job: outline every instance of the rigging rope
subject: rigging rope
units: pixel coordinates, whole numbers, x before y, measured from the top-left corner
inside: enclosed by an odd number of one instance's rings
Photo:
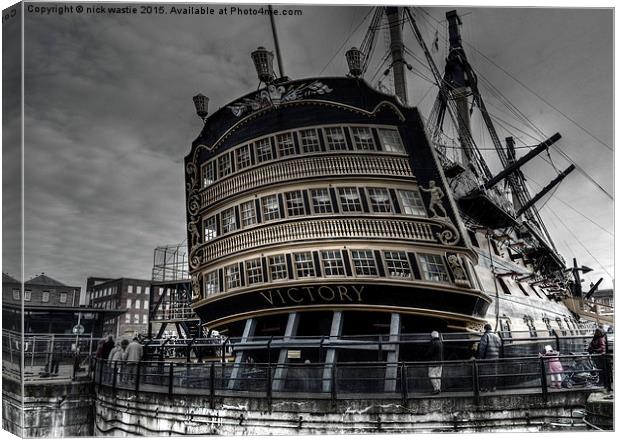
[[[321,76],[334,59],[337,56],[353,35],[361,26],[366,20],[370,14],[372,11],[373,13],[374,8],[370,8],[370,9],[366,15],[364,16],[362,20],[358,25],[349,35],[345,40],[338,50],[334,53],[330,59],[317,76]]]
[[[613,149],[588,130],[558,108],[537,93],[506,70],[500,66],[471,44],[466,41],[462,41],[468,46],[482,57],[516,82],[528,91],[533,94],[546,104],[555,110],[568,120],[610,151],[613,152]],[[429,17],[438,23],[440,23],[438,20],[422,8],[418,8]]]

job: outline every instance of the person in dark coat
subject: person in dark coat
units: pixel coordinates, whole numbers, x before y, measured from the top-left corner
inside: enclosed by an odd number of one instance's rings
[[[112,350],[115,346],[115,344],[114,339],[112,335],[109,335],[105,341],[102,348],[101,354],[101,358],[105,360],[109,359],[109,355]]]
[[[485,331],[480,340],[478,350],[478,358],[484,360],[491,360],[482,365],[483,375],[489,375],[488,378],[481,380],[481,390],[486,391],[486,390],[495,391],[497,383],[498,365],[497,360],[500,357],[502,342],[499,336],[493,332],[491,325],[487,323],[484,327]]]
[[[587,350],[589,354],[594,355],[593,359],[597,369],[601,370],[605,370],[605,359],[604,355],[606,352],[606,340],[604,332],[601,328],[597,328]]]
[[[436,330],[431,333],[431,339],[426,352],[426,358],[428,361],[439,362],[443,362],[443,345],[440,339],[439,334]],[[442,364],[440,363],[429,365],[428,374],[433,390],[433,394],[438,394],[441,390]]]

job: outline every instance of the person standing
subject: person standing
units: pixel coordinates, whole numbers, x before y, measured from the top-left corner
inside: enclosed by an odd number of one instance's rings
[[[112,335],[109,335],[106,340],[105,340],[101,350],[101,357],[103,360],[107,360],[109,358],[109,354],[111,351],[115,346],[115,344],[114,339]]]
[[[426,354],[427,361],[439,362],[428,366],[428,374],[433,390],[433,394],[439,394],[441,391],[441,385],[443,354],[443,345],[440,339],[438,331],[431,331],[431,339]]]
[[[143,347],[139,342],[137,337],[134,337],[127,347],[126,352],[126,360],[128,364],[128,373],[136,376],[138,364],[141,360],[143,355]]]
[[[548,374],[551,380],[549,387],[554,388],[561,389],[563,367],[559,359],[559,352],[556,351],[549,345],[544,346],[545,352],[539,355],[547,360],[546,361],[548,370]]]
[[[587,350],[589,354],[594,355],[593,359],[597,369],[599,370],[599,374],[605,370],[605,358],[604,354],[606,354],[606,340],[604,332],[601,328],[597,328],[594,333],[593,338],[591,341]]]
[[[496,391],[498,368],[498,364],[497,360],[499,360],[502,343],[500,337],[492,331],[492,326],[487,323],[484,327],[485,331],[480,340],[478,350],[478,359],[487,360],[491,360],[484,365],[488,378],[482,381],[483,384],[481,390],[483,391],[487,390]]]

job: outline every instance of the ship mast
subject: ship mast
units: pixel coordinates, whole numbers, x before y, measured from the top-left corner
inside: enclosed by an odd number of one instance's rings
[[[403,58],[404,46],[402,36],[402,8],[392,7],[386,7],[385,12],[388,20],[390,32],[390,48],[392,59],[392,65],[394,81],[395,94],[400,99],[403,104],[407,104],[407,86],[404,67],[405,63]]]

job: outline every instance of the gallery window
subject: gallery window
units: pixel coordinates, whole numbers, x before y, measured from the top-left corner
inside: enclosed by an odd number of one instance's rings
[[[422,198],[418,190],[398,190],[398,194],[399,196],[402,209],[401,209],[404,214],[420,216],[426,216],[426,213]]]
[[[261,283],[263,282],[262,263],[260,258],[255,258],[245,262],[246,274],[247,284],[250,285]]]
[[[325,277],[334,276],[345,276],[345,271],[341,251],[339,250],[326,250],[321,252],[321,257],[323,268],[323,273]]]
[[[295,153],[295,147],[292,135],[292,133],[284,133],[276,136],[276,141],[278,152],[279,157],[284,157],[296,154]]]
[[[256,209],[254,200],[253,200],[242,203],[240,206],[241,218],[242,226],[247,227],[253,225],[257,223]]]
[[[373,212],[378,213],[384,213],[392,211],[392,207],[389,192],[386,188],[369,188],[367,189],[371,207]]]
[[[378,132],[385,151],[388,152],[402,153],[406,152],[399,133],[397,129],[379,128]]]
[[[300,137],[302,149],[303,153],[320,152],[321,149],[318,134],[316,129],[306,129],[300,131]]]
[[[327,188],[321,188],[317,189],[311,189],[312,206],[314,213],[332,213],[333,209],[329,192]]]
[[[255,145],[257,162],[260,163],[272,160],[273,158],[271,143],[269,138],[267,138],[256,141]]]
[[[225,274],[225,280],[227,289],[232,289],[237,288],[241,286],[241,281],[239,268],[239,264],[231,264],[233,265],[226,266],[224,270]]]
[[[353,262],[355,274],[359,276],[376,276],[378,273],[373,251],[369,250],[352,250],[351,255]]]
[[[266,221],[278,219],[280,218],[280,211],[278,198],[276,194],[267,196],[261,198],[263,219]]]
[[[286,279],[288,278],[288,272],[285,255],[275,255],[269,257],[268,260],[270,278],[272,281]]]
[[[313,257],[311,252],[304,252],[300,253],[295,253],[294,256],[295,271],[298,278],[309,277],[314,277],[315,273]]]
[[[217,237],[217,233],[216,218],[215,216],[211,216],[204,221],[204,239],[205,241],[209,241]]]
[[[338,189],[338,193],[341,210],[343,212],[362,212],[362,206],[359,192],[358,188],[354,187],[342,187]]]
[[[211,295],[215,294],[219,292],[219,286],[218,275],[217,271],[212,271],[207,273],[205,277],[204,290],[207,297]]]
[[[222,233],[229,233],[235,231],[237,228],[235,212],[234,206],[230,208],[225,210],[221,213],[222,221]]]
[[[419,254],[421,269],[424,279],[435,282],[448,282],[450,281],[448,273],[442,256],[429,254]]]
[[[305,215],[305,210],[303,196],[301,191],[293,191],[285,193],[286,208],[287,212],[287,216],[294,216]]]
[[[327,145],[327,150],[347,150],[346,139],[342,127],[330,127],[324,129]]]
[[[372,133],[370,128],[364,127],[351,127],[351,131],[353,139],[356,149],[363,150],[376,150],[376,147]]]
[[[230,155],[231,154],[227,153],[219,157],[218,162],[218,173],[220,178],[224,177],[232,172],[232,165]]]
[[[384,251],[384,258],[388,276],[392,277],[405,278],[411,278],[412,275],[409,261],[405,252],[401,251]]]

